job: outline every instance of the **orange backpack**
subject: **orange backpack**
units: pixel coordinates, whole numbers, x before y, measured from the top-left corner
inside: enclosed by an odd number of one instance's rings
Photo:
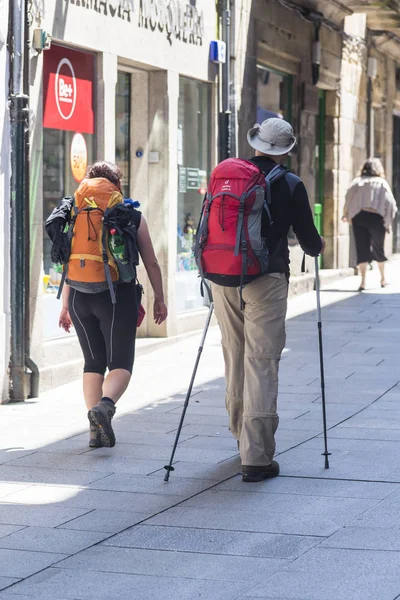
[[[66,280],[69,285],[79,291],[90,293],[96,293],[109,289],[109,284],[118,281],[119,275],[117,266],[109,249],[108,241],[109,235],[108,229],[103,224],[104,212],[123,202],[123,197],[119,189],[107,179],[103,178],[84,179],[75,193],[75,201],[73,221],[73,229],[71,243],[71,252],[68,263]]]

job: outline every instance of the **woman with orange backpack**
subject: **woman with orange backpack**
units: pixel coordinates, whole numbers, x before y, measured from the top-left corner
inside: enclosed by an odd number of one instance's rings
[[[141,293],[141,288],[136,281],[136,267],[140,254],[154,291],[154,320],[159,325],[167,319],[167,308],[164,301],[161,271],[155,255],[147,224],[141,213],[125,202],[121,193],[121,170],[114,164],[101,161],[91,166],[75,194],[75,204],[69,224],[63,231],[63,235],[69,236],[68,260],[64,263],[65,283],[62,292],[62,308],[58,325],[69,333],[72,324],[76,331],[84,357],[83,391],[90,424],[89,446],[94,448],[115,446],[115,436],[111,422],[116,410],[115,405],[127,388],[130,381],[134,362],[135,342]],[[115,240],[126,241],[125,251],[118,255]]]

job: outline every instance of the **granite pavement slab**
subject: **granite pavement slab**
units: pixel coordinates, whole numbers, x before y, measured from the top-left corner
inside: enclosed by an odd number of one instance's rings
[[[144,524],[128,530],[103,543],[104,545],[128,548],[143,548],[184,552],[208,553],[214,555],[252,556],[259,557],[281,559],[295,559],[314,546],[320,544],[323,538],[319,537],[295,535],[285,535],[251,532],[203,529],[184,527],[157,526]]]
[[[104,533],[84,531],[75,531],[70,529],[66,529],[42,527],[27,527],[15,533],[12,533],[6,537],[0,538],[0,549],[21,550],[37,552],[72,554],[78,553],[92,545],[104,540],[109,535]]]
[[[26,551],[0,548],[0,576],[4,577],[19,578],[26,578],[66,558],[66,554],[34,551]]]
[[[108,510],[96,509],[87,512],[83,515],[70,520],[58,526],[57,528],[74,530],[86,532],[96,532],[112,534],[118,533],[139,523],[154,515],[151,513],[142,513],[130,511],[121,511],[117,506],[113,511]]]
[[[113,565],[113,572],[153,576],[156,570],[158,577],[168,577],[204,580],[248,582],[250,570],[252,574],[252,582],[260,582],[270,575],[286,567],[291,562],[286,560],[253,556],[249,557],[224,554],[211,554],[186,551],[182,552],[163,550],[106,546],[97,546],[84,551],[59,563],[57,568],[72,570],[80,570],[84,560],[88,571],[105,572],[109,569],[110,561]]]
[[[55,527],[63,524],[88,512],[88,509],[73,508],[71,507],[54,505],[26,505],[6,503],[0,503],[0,524],[28,526],[32,526]]]
[[[56,504],[60,507],[72,507],[78,509],[106,509],[113,510],[116,506],[121,510],[131,510],[135,512],[158,512],[183,500],[182,496],[152,494],[103,490],[84,489],[76,487],[37,485],[3,498],[3,503],[8,502],[23,505]]]
[[[19,594],[26,594],[35,600],[53,600],[58,597],[67,600],[92,600],[94,596],[99,600],[109,600],[114,597],[120,600],[153,600],[160,597],[178,600],[192,600],[196,598],[204,598],[216,600],[231,600],[246,592],[249,586],[242,582],[218,581],[203,579],[134,575],[127,573],[106,573],[84,570],[71,570],[55,568],[51,568],[24,581],[16,584],[13,588],[14,600],[19,600]]]
[[[331,576],[324,572],[317,573],[289,572],[285,571],[275,574],[266,581],[245,594],[239,599],[261,598],[271,600],[376,600],[395,600],[400,592],[400,583],[398,577],[377,575],[375,572],[361,578],[335,574]]]

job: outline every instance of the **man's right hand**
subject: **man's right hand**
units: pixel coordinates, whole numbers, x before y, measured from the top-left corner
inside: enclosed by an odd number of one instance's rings
[[[324,239],[321,235],[322,247],[320,254],[323,254],[324,253],[326,244]]]

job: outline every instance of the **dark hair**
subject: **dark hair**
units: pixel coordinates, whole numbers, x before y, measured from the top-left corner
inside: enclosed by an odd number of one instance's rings
[[[362,169],[361,174],[362,177],[378,177],[385,178],[385,174],[383,166],[380,160],[376,158],[369,158],[365,163]]]
[[[92,165],[88,167],[86,174],[86,178],[105,178],[115,185],[120,188],[122,176],[122,173],[119,167],[115,164],[110,162],[104,161],[97,161]]]

